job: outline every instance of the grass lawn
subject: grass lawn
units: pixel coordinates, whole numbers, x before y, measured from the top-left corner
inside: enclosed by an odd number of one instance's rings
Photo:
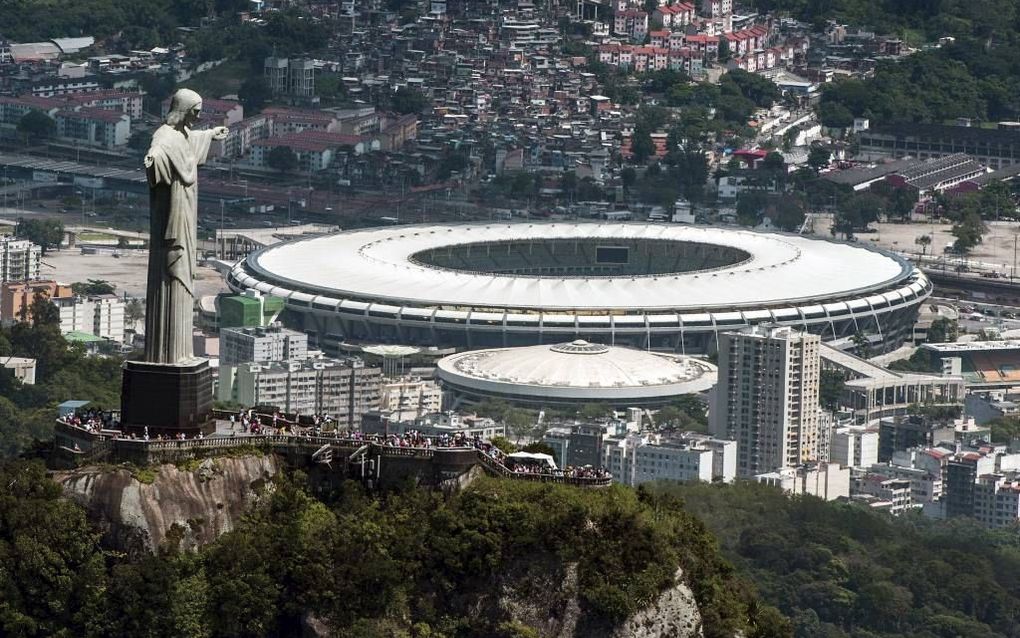
[[[78,235],[78,240],[87,242],[92,241],[109,241],[111,240],[115,241],[119,238],[115,237],[117,236],[94,232],[85,232]]]

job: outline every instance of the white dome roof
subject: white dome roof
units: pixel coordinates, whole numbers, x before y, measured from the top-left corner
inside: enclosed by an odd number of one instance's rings
[[[437,374],[447,385],[494,394],[586,400],[639,398],[648,399],[702,391],[715,384],[716,368],[710,364],[683,356],[655,353],[635,349],[602,345],[577,340],[569,343],[472,351],[451,355],[439,361]]]

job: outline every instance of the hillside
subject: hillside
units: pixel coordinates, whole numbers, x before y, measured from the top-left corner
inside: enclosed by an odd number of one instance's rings
[[[0,634],[23,636],[293,636],[316,626],[320,636],[550,636],[735,637],[761,638],[790,636],[788,624],[773,608],[760,604],[752,590],[719,555],[713,536],[673,498],[620,487],[600,491],[482,479],[455,496],[413,488],[380,495],[366,494],[358,485],[346,483],[335,493],[312,495],[301,472],[263,484],[261,503],[214,541],[192,552],[179,549],[189,530],[169,531],[159,552],[126,554],[100,546],[101,530],[89,526],[84,510],[64,497],[38,464],[15,462],[0,470]],[[158,497],[170,507],[178,496],[167,488]]]
[[[657,486],[655,492],[683,498],[689,511],[700,518],[717,535],[724,555],[735,563],[741,573],[750,577],[764,598],[793,620],[798,638],[985,638],[1020,635],[1020,550],[1015,529],[990,532],[964,520],[939,522],[912,515],[897,519],[856,507],[808,498],[789,499],[773,488],[752,484],[730,486]]]

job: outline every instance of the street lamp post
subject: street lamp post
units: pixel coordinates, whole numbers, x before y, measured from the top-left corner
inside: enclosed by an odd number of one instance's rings
[[[1010,277],[1010,283],[1012,284],[1016,273],[1017,261],[1017,244],[1018,234],[1014,233],[1014,253],[1013,266]]]

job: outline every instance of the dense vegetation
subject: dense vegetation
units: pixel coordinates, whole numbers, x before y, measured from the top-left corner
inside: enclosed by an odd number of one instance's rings
[[[0,328],[0,357],[13,356],[34,358],[37,362],[36,384],[26,386],[13,377],[13,371],[0,367],[0,459],[16,456],[33,446],[34,441],[51,441],[57,404],[70,399],[90,400],[103,407],[118,406],[121,377],[120,360],[113,358],[88,357],[80,344],[69,345],[60,332],[58,315],[55,306],[42,298],[32,304],[32,320]]]
[[[658,486],[656,491],[683,497],[686,506],[717,535],[724,554],[752,579],[763,597],[793,620],[797,638],[977,638],[1020,635],[1020,553],[1015,530],[988,531],[967,520],[936,522],[917,516],[893,518],[854,506],[825,502],[812,498],[788,498],[775,489],[753,484],[716,486],[702,485]]]
[[[933,40],[943,36],[993,38],[1011,34],[1020,15],[1013,0],[802,0],[753,0],[752,5],[760,11],[768,12],[777,11],[786,13],[820,28],[830,19],[871,29],[882,34],[898,34],[910,39]]]
[[[1014,120],[1020,116],[1020,14],[1013,0],[984,0],[980,2],[961,0],[905,0],[894,2],[880,2],[873,0],[835,0],[824,2],[809,0],[758,0],[755,4],[759,9],[784,11],[821,27],[828,18],[857,27],[870,28],[879,33],[903,36],[910,44],[930,43],[949,35],[956,40],[938,48],[926,50],[894,62],[880,62],[871,79],[840,81],[825,87],[819,111],[824,124],[847,127],[854,116],[869,117],[875,123],[904,122],[946,122],[962,117],[985,121]]]
[[[774,609],[761,604],[718,554],[712,536],[673,499],[622,488],[587,492],[568,487],[486,480],[451,498],[415,488],[370,498],[355,484],[346,484],[326,502],[309,495],[302,474],[276,483],[267,500],[236,529],[195,554],[164,546],[158,555],[132,558],[102,551],[80,508],[59,498],[59,488],[48,480],[39,465],[18,461],[0,470],[0,634],[26,636],[242,636],[297,635],[308,613],[349,636],[535,636],[534,631],[512,619],[494,603],[502,584],[532,589],[526,595],[540,607],[563,595],[556,583],[545,589],[532,583],[532,577],[562,578],[565,564],[576,564],[582,617],[581,635],[591,635],[655,599],[681,565],[691,582],[704,616],[707,638],[731,637],[737,629],[757,638],[789,636],[788,624]]]

